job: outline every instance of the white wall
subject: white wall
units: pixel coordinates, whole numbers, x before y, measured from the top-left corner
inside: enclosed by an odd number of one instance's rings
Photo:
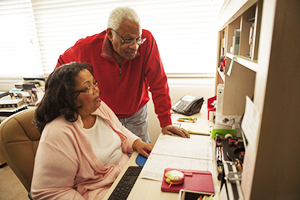
[[[179,79],[173,78],[168,80],[172,105],[179,99],[184,95],[201,96],[203,96],[205,101],[204,104],[208,103],[207,102],[207,99],[214,96],[214,88],[215,80],[214,78],[192,79]],[[161,130],[157,116],[154,111],[154,106],[152,101],[151,99],[148,103],[148,107],[149,125],[148,129],[150,136],[150,138],[153,145],[156,141],[161,131]]]

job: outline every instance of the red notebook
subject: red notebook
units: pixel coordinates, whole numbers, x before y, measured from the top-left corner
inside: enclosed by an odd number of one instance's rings
[[[185,190],[201,192],[201,193],[214,194],[214,186],[212,177],[212,173],[208,171],[207,171],[185,170],[168,168],[164,170],[164,174],[166,171],[173,170],[177,170],[183,172],[185,175],[185,179],[182,185],[171,185],[169,188],[169,184],[164,181],[166,180],[162,180],[162,182],[161,191],[166,192],[172,192],[179,193],[180,189],[185,189]]]

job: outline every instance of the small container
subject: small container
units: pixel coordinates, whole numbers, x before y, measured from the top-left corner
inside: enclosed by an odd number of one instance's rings
[[[176,170],[168,170],[170,171],[166,171],[164,175],[164,179],[169,185],[170,188],[171,186],[172,185],[179,185],[183,183],[185,178],[185,176],[183,172]]]

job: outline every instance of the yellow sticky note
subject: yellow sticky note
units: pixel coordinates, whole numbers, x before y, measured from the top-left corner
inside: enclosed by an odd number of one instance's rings
[[[210,127],[208,126],[204,126],[192,124],[188,126],[188,128],[187,132],[197,134],[210,135]]]

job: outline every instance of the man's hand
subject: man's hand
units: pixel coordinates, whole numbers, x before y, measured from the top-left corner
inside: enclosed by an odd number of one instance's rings
[[[148,158],[148,153],[152,151],[153,147],[153,145],[149,143],[144,142],[140,139],[136,139],[133,144],[132,146],[134,150],[138,152],[140,154],[147,158]]]
[[[178,135],[184,138],[190,138],[190,135],[189,134],[185,129],[181,128],[171,125],[167,125],[167,126],[162,127],[162,133],[166,135],[169,135],[174,136],[174,134]]]

